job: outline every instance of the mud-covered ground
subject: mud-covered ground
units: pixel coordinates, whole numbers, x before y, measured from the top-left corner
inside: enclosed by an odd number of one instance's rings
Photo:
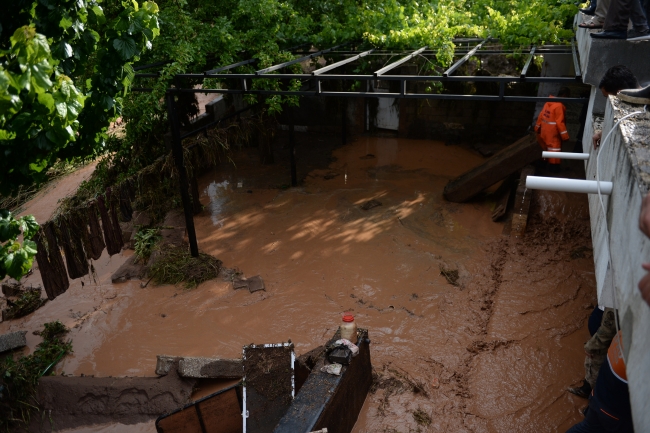
[[[370,329],[372,361],[378,378],[355,427],[355,433],[429,431],[468,432],[563,431],[582,417],[577,410],[586,402],[566,392],[566,387],[579,382],[583,374],[583,342],[587,339],[586,320],[596,300],[586,196],[535,191],[527,234],[522,239],[502,238],[503,223],[493,223],[490,216],[493,203],[484,199],[464,204],[445,203],[441,191],[449,179],[480,163],[484,159],[471,151],[437,142],[364,136],[333,152],[330,166],[309,171],[301,188],[277,189],[288,182],[288,168],[279,165],[261,166],[254,150],[235,154],[237,168],[223,164],[200,180],[205,211],[195,218],[200,249],[221,259],[227,267],[240,269],[246,276],[262,275],[267,291],[252,293],[234,290],[222,280],[206,282],[193,291],[171,286],[140,288],[139,281],[110,285],[110,274],[130,256],[128,252],[95,262],[96,280],[73,281],[68,291],[27,318],[0,324],[0,332],[27,328],[30,348],[40,340],[30,333],[49,320],[60,319],[70,328],[74,352],[59,365],[59,373],[104,376],[153,376],[156,354],[238,357],[244,344],[274,343],[292,339],[299,354],[325,342],[338,326],[342,312],[353,311],[359,326]],[[296,151],[300,169],[305,170],[309,146],[319,146],[318,140],[304,136]],[[458,286],[450,284],[440,272],[441,267],[459,272]],[[115,425],[82,431],[132,431]],[[382,205],[365,211],[360,205],[374,198]],[[138,424],[137,431],[154,431],[153,423]],[[39,282],[38,272],[26,282]]]

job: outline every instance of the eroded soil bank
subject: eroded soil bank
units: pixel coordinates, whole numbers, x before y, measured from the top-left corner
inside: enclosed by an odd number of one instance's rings
[[[338,325],[342,312],[353,311],[359,326],[369,328],[372,360],[378,377],[375,391],[367,400],[354,432],[450,431],[461,432],[563,431],[581,418],[577,409],[586,403],[565,392],[566,387],[579,381],[583,373],[582,343],[588,338],[585,322],[596,300],[586,197],[577,195],[535,192],[528,231],[523,239],[502,238],[503,223],[492,223],[490,201],[455,204],[443,201],[442,190],[448,180],[484,160],[472,152],[437,142],[363,136],[347,146],[335,150],[329,168],[310,171],[301,187],[286,190],[270,188],[288,183],[288,168],[279,166],[260,166],[255,152],[241,151],[234,156],[237,168],[224,164],[200,180],[205,211],[195,218],[200,249],[221,259],[225,266],[240,269],[246,276],[261,275],[266,285],[266,292],[234,291],[229,283],[219,280],[208,282],[191,291],[169,286],[140,288],[140,281],[110,285],[110,275],[131,253],[101,258],[96,264],[96,279],[75,280],[68,291],[27,318],[0,324],[0,332],[27,329],[30,348],[40,340],[30,333],[46,321],[60,319],[71,329],[74,352],[60,364],[59,373],[102,376],[153,376],[156,354],[238,357],[244,344],[293,341],[299,354],[325,342]],[[459,271],[458,286],[452,285],[440,274],[440,266]],[[360,205],[374,198],[382,205],[365,211]],[[139,424],[136,431],[154,431],[153,424]],[[122,431],[111,425],[86,431]],[[36,272],[26,283],[41,281]]]

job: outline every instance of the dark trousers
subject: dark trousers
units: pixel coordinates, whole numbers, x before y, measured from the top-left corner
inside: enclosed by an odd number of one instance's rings
[[[648,23],[644,9],[642,6],[642,0],[612,0],[612,1],[605,20],[604,27],[604,31],[627,31],[628,23],[631,18],[635,30],[640,31],[648,30]],[[647,0],[645,5],[648,6]]]

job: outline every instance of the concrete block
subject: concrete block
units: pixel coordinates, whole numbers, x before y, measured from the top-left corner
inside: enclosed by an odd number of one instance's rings
[[[19,348],[26,346],[26,335],[27,331],[18,331],[16,332],[0,335],[0,353]]]
[[[223,359],[213,358],[191,357],[185,357],[180,359],[178,368],[180,377],[193,378],[231,378],[236,379],[243,377],[243,367],[241,359]]]
[[[650,81],[650,46],[645,41],[635,42],[629,42],[625,40],[607,39],[594,39],[589,36],[590,30],[578,28],[576,35],[580,57],[580,64],[584,82],[593,86],[597,86],[605,73],[612,66],[623,64],[630,68],[640,82]],[[581,15],[581,19],[588,18]]]
[[[157,360],[155,372],[157,375],[162,376],[166,375],[170,372],[173,367],[174,363],[179,361],[182,358],[173,356],[163,355],[157,355]]]

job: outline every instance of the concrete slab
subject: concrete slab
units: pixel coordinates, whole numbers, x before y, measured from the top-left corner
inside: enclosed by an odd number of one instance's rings
[[[580,64],[584,83],[597,86],[605,73],[612,66],[623,64],[630,68],[640,82],[650,81],[650,41],[630,42],[625,40],[605,39],[594,39],[588,35],[595,30],[578,28],[576,32],[576,38],[580,54]],[[579,14],[579,22],[583,22],[587,16]]]
[[[26,335],[27,331],[18,331],[16,332],[0,335],[0,353],[8,351],[26,346]]]
[[[181,358],[167,355],[157,355],[157,360],[155,372],[157,375],[162,376],[167,375],[174,366],[174,363],[180,361]]]
[[[184,357],[179,360],[179,376],[189,378],[237,379],[243,377],[243,367],[241,359],[224,359],[214,358],[192,357]]]

